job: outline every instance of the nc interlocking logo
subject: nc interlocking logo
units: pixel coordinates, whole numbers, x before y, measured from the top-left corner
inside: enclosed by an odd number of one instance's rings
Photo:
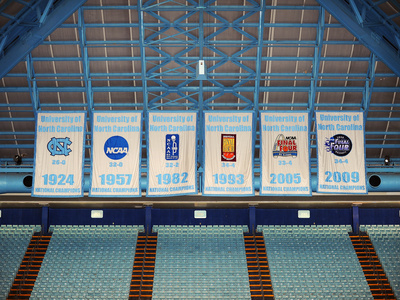
[[[48,151],[50,152],[51,156],[60,155],[68,156],[71,151],[72,151],[69,147],[72,143],[69,137],[61,138],[56,138],[54,137],[48,142],[47,147]]]

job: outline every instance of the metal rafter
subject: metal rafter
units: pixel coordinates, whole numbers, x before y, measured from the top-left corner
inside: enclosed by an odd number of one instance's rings
[[[319,77],[319,70],[321,59],[321,55],[323,44],[323,39],[325,27],[325,10],[321,7],[319,11],[318,24],[316,36],[316,43],[314,49],[314,53],[312,71],[311,83],[308,102],[308,108],[311,112],[311,116],[314,116],[315,100],[317,89]]]
[[[79,9],[77,22],[60,25],[61,30],[74,30],[80,38],[53,38],[42,42],[43,48],[51,47],[51,54],[26,56],[27,73],[20,68],[4,77],[4,87],[0,87],[0,93],[7,94],[10,103],[0,103],[0,107],[15,109],[10,117],[1,117],[0,122],[27,122],[35,119],[23,115],[19,109],[33,108],[60,109],[64,107],[78,107],[93,109],[114,109],[143,106],[143,110],[155,109],[197,109],[201,111],[211,109],[257,110],[264,107],[274,109],[362,109],[369,111],[366,124],[379,124],[381,127],[366,132],[367,150],[380,149],[381,154],[400,146],[396,139],[400,134],[395,125],[400,121],[397,111],[400,107],[395,95],[399,90],[398,85],[381,83],[395,81],[396,75],[381,68],[375,68],[377,57],[364,52],[355,56],[326,50],[338,48],[360,48],[362,41],[347,37],[343,40],[328,31],[343,30],[343,25],[324,21],[325,13],[321,6],[279,5],[279,0],[267,5],[265,0],[255,1],[246,0],[244,6],[221,5],[222,1],[184,0],[165,1],[143,0],[136,5],[83,6]],[[124,19],[110,19],[110,11],[122,11],[137,10],[138,16],[136,21]],[[297,98],[303,97],[301,101],[294,102],[292,94],[289,100],[277,101],[271,95],[269,103],[262,103],[258,96],[295,93]],[[206,80],[196,81],[195,67],[200,59],[204,59],[208,67]],[[142,70],[128,69],[122,70],[100,69],[99,65],[139,64]],[[125,100],[119,100],[115,93],[134,93],[143,95],[143,99],[133,103]],[[69,93],[81,93],[86,96],[88,103],[76,103],[66,100]],[[80,55],[70,56],[63,51],[53,54],[53,49],[64,47],[80,48]],[[32,96],[25,104],[12,101],[14,93],[28,93]],[[290,32],[296,28],[302,31],[301,37],[282,38],[280,32]],[[51,93],[63,96],[61,101],[47,101],[40,105],[38,96],[49,99]],[[12,149],[20,147],[21,143],[13,144],[0,145],[1,149]],[[122,36],[104,35],[105,31],[116,32],[130,32]],[[312,11],[318,14],[318,21],[309,21]],[[72,72],[68,70],[67,64],[81,66]],[[369,156],[366,161],[379,164],[379,159]],[[26,84],[8,84],[22,79],[28,79]],[[117,56],[112,50],[130,49]],[[282,18],[283,14],[301,15],[301,21],[288,15]],[[275,32],[263,40],[266,29]],[[11,134],[19,135],[30,130],[17,130]],[[267,10],[275,17],[269,21],[264,22],[268,17]],[[319,94],[324,95],[324,101],[319,102],[316,98]],[[107,55],[102,56],[96,48],[104,49]],[[99,101],[96,97],[105,95],[107,100]],[[377,139],[377,135],[382,135],[385,142]],[[134,55],[134,49],[140,49],[140,54]],[[107,95],[112,95],[112,101],[108,101]],[[356,93],[360,98],[350,97]],[[265,63],[271,67],[264,69]],[[361,9],[358,14],[363,18]],[[4,136],[8,131],[0,132]],[[286,51],[292,48],[296,51]]]
[[[29,91],[31,98],[32,107],[34,112],[35,112],[40,108],[39,93],[37,84],[36,77],[33,65],[32,56],[30,53],[26,58],[27,77],[29,89]]]
[[[7,74],[16,64],[22,60],[48,36],[53,31],[60,25],[77,9],[87,1],[85,0],[61,0],[57,2],[57,6],[51,11],[50,10],[49,1],[33,1],[38,6],[26,8],[30,12],[25,14],[27,19],[22,21],[17,19],[14,22],[25,24],[28,20],[33,18],[33,23],[29,22],[28,31],[25,25],[22,29],[19,25],[8,30],[9,33],[2,33],[11,41],[8,45],[4,47],[4,54],[2,58],[0,58],[0,64],[2,67],[0,70],[0,78]],[[32,16],[32,12],[29,10],[40,8],[40,4],[45,4],[44,11],[40,15],[37,21]],[[10,37],[12,36],[19,37],[16,41]]]
[[[81,53],[82,63],[83,74],[84,84],[88,107],[90,113],[94,108],[92,84],[90,69],[89,57],[88,53],[86,37],[86,31],[84,17],[84,12],[81,7],[78,11],[78,22],[79,40],[79,44]],[[93,116],[89,113],[90,118]]]
[[[347,29],[381,60],[398,76],[400,76],[400,56],[399,52],[400,46],[400,33],[381,16],[375,9],[370,7],[366,1],[352,0],[348,3],[344,0],[330,1],[332,0],[316,0],[330,13]]]

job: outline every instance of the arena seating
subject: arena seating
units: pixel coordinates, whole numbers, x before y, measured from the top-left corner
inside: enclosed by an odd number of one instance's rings
[[[87,226],[57,226],[49,228],[53,233],[52,237],[30,299],[128,299],[138,231],[143,227],[133,226]]]
[[[248,230],[247,226],[155,226],[152,230],[158,232],[158,238],[153,293],[153,299],[238,299],[250,299],[250,291],[243,232]]]
[[[348,234],[351,230],[351,226],[259,226],[258,231],[263,231],[266,247],[275,299],[373,299],[369,288]]]
[[[360,228],[361,231],[367,232],[378,256],[395,295],[397,299],[400,299],[400,225],[361,225]]]
[[[28,246],[32,236],[35,231],[40,231],[40,227],[36,226],[10,225],[0,225],[0,257],[1,255],[0,264],[0,299],[6,299],[20,265]]]

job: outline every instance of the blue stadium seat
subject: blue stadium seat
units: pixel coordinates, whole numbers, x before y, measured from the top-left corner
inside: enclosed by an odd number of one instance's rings
[[[361,225],[359,230],[367,232],[378,256],[395,295],[397,299],[400,299],[400,225]]]
[[[14,280],[31,239],[34,232],[40,231],[40,226],[5,225],[1,225],[0,230],[0,299],[6,299]]]
[[[155,226],[154,231],[158,232],[157,252],[155,270],[153,290],[153,299],[251,299],[247,266],[243,235],[243,231],[248,229],[240,226]]]
[[[263,232],[268,258],[275,299],[373,299],[369,288],[348,234],[351,230],[351,226],[312,226],[259,226],[257,230]]]
[[[56,295],[60,299],[127,299],[129,295],[130,284],[138,232],[144,228],[136,226],[80,226],[54,226],[52,237],[30,299],[56,299]]]

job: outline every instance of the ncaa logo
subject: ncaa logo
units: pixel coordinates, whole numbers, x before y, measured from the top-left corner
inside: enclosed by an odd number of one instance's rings
[[[126,139],[120,136],[112,136],[106,141],[104,145],[104,149],[105,155],[109,158],[113,160],[119,160],[126,156],[128,152],[129,148],[128,141],[127,143]]]

